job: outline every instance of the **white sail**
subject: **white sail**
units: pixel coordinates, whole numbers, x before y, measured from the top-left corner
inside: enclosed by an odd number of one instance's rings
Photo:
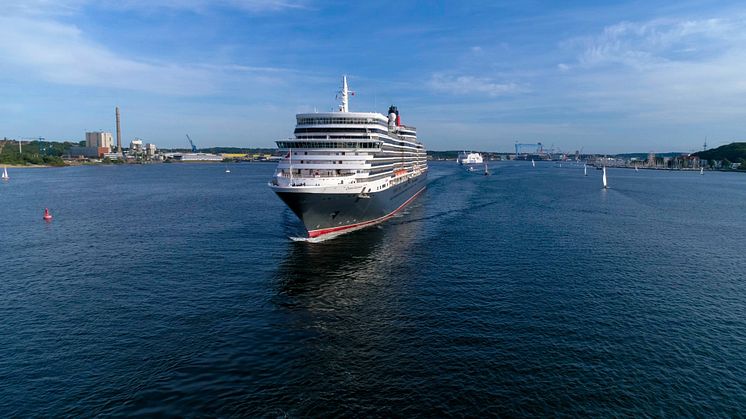
[[[635,166],[635,171],[638,172],[639,170],[637,166]]]
[[[532,167],[535,167],[535,162],[532,158],[531,162],[532,160]]]
[[[7,171],[7,166],[5,167],[4,168],[2,176],[2,179],[6,180],[10,178],[9,177]]]
[[[608,188],[607,181],[606,168],[604,165],[603,170],[603,174],[602,178],[603,182],[603,187],[604,189]]]
[[[587,164],[584,164],[584,176],[587,176]]]
[[[700,170],[700,175],[703,175],[704,174],[703,167],[701,167]]]

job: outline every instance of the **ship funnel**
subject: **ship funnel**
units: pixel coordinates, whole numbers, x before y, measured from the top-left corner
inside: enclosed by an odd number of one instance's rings
[[[388,111],[389,122],[389,126],[393,128],[393,127],[397,125],[398,113],[398,109],[396,108],[398,107],[391,105]]]

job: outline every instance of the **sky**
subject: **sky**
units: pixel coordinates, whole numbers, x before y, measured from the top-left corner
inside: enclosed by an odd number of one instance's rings
[[[296,113],[336,109],[341,75],[346,74],[355,93],[349,110],[385,112],[391,103],[399,107],[403,123],[418,127],[418,137],[431,150],[511,151],[516,143],[541,143],[568,152],[596,153],[697,151],[706,141],[710,147],[746,139],[746,6],[739,2],[676,1],[446,1],[362,2],[301,0],[0,0],[0,137],[81,141],[86,131],[115,129],[114,106],[121,107],[123,143],[136,137],[166,148],[187,146],[186,133],[199,146],[275,147],[274,140],[292,137]]]

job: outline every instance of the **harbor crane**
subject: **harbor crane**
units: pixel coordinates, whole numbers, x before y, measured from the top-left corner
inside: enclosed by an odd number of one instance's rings
[[[197,151],[197,149],[195,145],[187,133],[186,136],[191,146],[191,151],[194,153],[198,152]]]

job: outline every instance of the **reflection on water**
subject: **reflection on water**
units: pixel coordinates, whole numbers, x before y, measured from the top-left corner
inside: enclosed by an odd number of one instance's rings
[[[406,315],[399,296],[406,293],[413,273],[416,245],[423,235],[423,223],[406,221],[422,218],[424,211],[422,204],[428,195],[423,193],[400,217],[395,217],[380,225],[350,233],[322,243],[287,242],[285,258],[274,274],[276,294],[272,301],[283,320],[274,324],[276,335],[295,336],[295,343],[288,349],[295,353],[294,362],[284,367],[293,370],[292,377],[303,379],[288,384],[285,394],[293,393],[294,403],[270,402],[291,410],[288,414],[309,415],[336,415],[351,411],[375,413],[376,406],[353,402],[346,407],[335,404],[332,400],[353,400],[363,395],[375,395],[382,382],[391,381],[391,371],[383,371],[379,365],[391,364],[393,359],[406,360],[411,354],[399,353],[401,328]],[[317,401],[321,399],[330,401],[322,406]]]
[[[427,199],[424,193],[399,216],[394,217],[386,222],[372,227],[342,235],[336,238],[321,243],[289,242],[285,258],[275,274],[275,280],[279,289],[279,296],[286,296],[276,303],[280,305],[295,305],[300,298],[306,298],[309,305],[313,305],[313,298],[333,298],[329,303],[342,303],[345,298],[352,300],[363,298],[365,294],[375,290],[381,280],[389,280],[387,273],[398,265],[407,263],[407,251],[419,239],[423,224],[411,220],[423,219],[424,211],[421,200]]]
[[[4,185],[0,235],[4,245],[0,302],[0,417],[55,416],[408,416],[644,416],[656,411],[681,416],[740,416],[745,408],[746,282],[742,281],[746,234],[742,205],[746,200],[746,175],[734,173],[695,174],[609,169],[611,190],[601,190],[600,172],[551,167],[550,163],[511,162],[491,163],[492,176],[469,173],[451,163],[432,162],[428,188],[399,218],[318,244],[293,242],[288,238],[303,234],[301,223],[266,186],[274,165],[234,165],[230,177],[215,165],[153,165],[18,171],[12,182]],[[129,251],[127,257],[100,259],[112,242]],[[39,218],[41,208],[52,208],[56,219],[47,225]],[[143,213],[149,214],[147,230],[141,227]],[[102,201],[101,190],[116,191]],[[102,177],[102,170],[120,175]]]

